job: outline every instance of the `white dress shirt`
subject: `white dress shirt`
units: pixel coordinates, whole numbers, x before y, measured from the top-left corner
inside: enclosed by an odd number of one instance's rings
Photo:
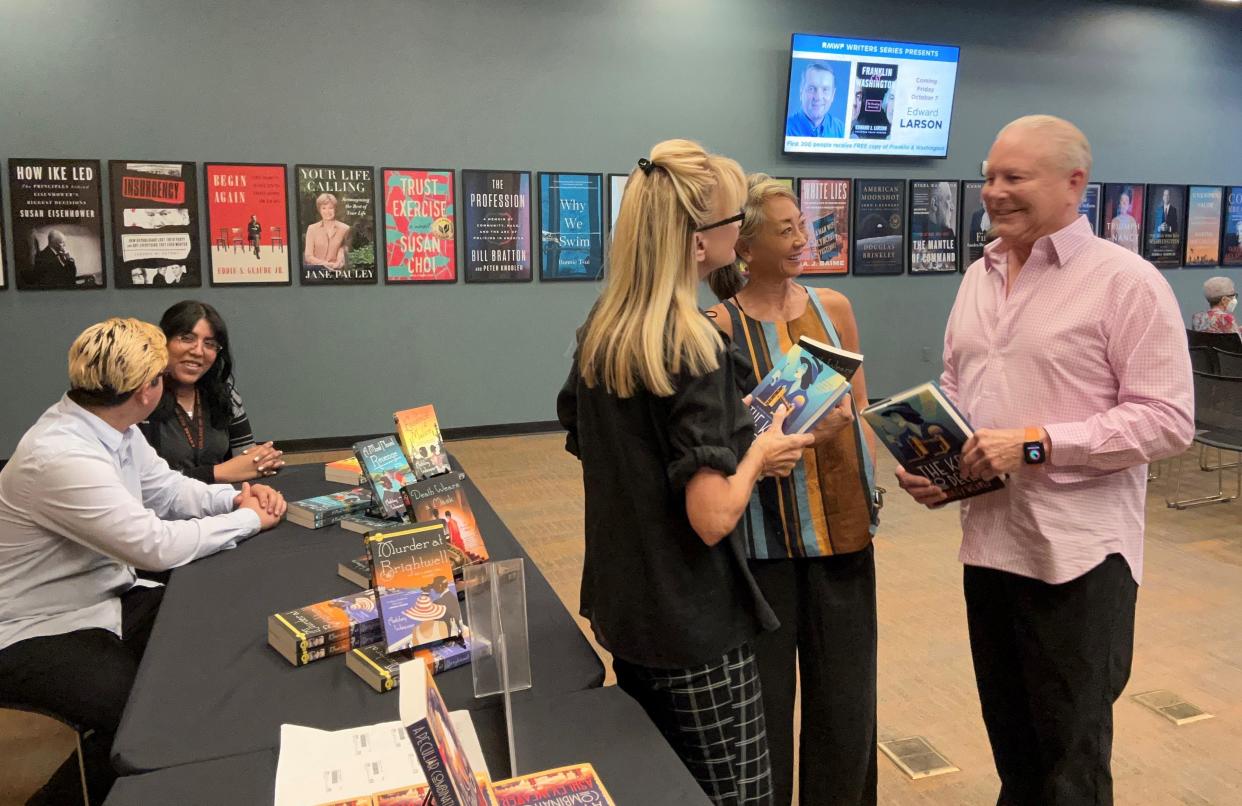
[[[136,426],[120,432],[65,396],[47,410],[22,438],[10,460],[0,472],[0,649],[25,639],[101,627],[121,636],[121,595],[136,584],[135,567],[153,571],[166,570],[232,546],[260,530],[259,516],[249,509],[234,510],[235,490],[229,485],[208,485],[172,471],[148,444]]]

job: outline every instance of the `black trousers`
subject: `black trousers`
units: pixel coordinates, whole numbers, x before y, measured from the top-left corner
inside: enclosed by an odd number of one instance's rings
[[[164,588],[133,588],[122,596],[123,639],[104,629],[86,629],[59,635],[23,640],[0,651],[0,702],[23,705],[60,716],[93,734],[82,741],[88,788],[93,803],[102,803],[116,777],[109,760],[110,749],[163,596]]]
[[[818,558],[751,561],[751,571],[782,624],[778,631],[762,634],[754,641],[761,679],[773,776],[774,804],[782,806],[792,803],[794,744],[795,667],[801,675],[801,742],[799,754],[799,801],[814,806],[875,806],[877,795],[877,719],[876,715],[877,629],[874,548],[869,546],[861,552]]]
[[[964,571],[964,588],[972,656],[983,715],[1001,784],[998,804],[1005,806],[1060,806],[1113,803],[1111,766],[1113,724],[1112,707],[1128,680],[1131,670],[1137,585],[1123,556],[1114,553],[1093,569],[1071,582],[1055,585],[1009,573],[967,565]]]

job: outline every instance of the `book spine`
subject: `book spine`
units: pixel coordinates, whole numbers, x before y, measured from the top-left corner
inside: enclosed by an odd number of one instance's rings
[[[277,629],[292,635],[295,645],[300,652],[328,644],[344,641],[358,642],[376,635],[382,635],[382,626],[378,618],[361,623],[353,623],[346,627],[323,630],[301,630],[280,614],[276,614]],[[376,641],[367,641],[368,644]]]
[[[407,731],[419,762],[430,785],[434,804],[438,806],[461,806],[463,802],[462,797],[456,790],[448,770],[447,763],[432,733],[427,719],[421,719],[407,726]]]

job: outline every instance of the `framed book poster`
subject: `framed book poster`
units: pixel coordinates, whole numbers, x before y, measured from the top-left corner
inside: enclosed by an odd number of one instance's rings
[[[1141,254],[1144,185],[1140,183],[1106,183],[1103,192],[1102,237],[1119,245],[1137,254]]]
[[[111,225],[115,284],[117,288],[201,287],[202,282],[199,215],[196,162],[110,160],[109,164]]]
[[[904,274],[905,269],[905,236],[906,180],[857,179],[854,185],[854,239],[852,261],[854,274],[865,276]]]
[[[462,171],[462,188],[464,203],[464,237],[465,245],[464,278],[466,282],[527,282],[532,280],[531,205],[530,171],[500,171],[467,169]]]
[[[799,205],[807,228],[807,242],[800,261],[803,274],[816,275],[847,274],[849,270],[850,242],[850,179],[839,179],[802,178],[798,184]]]
[[[1180,267],[1183,256],[1186,206],[1186,187],[1182,185],[1151,184],[1147,186],[1147,209],[1143,256],[1156,267],[1167,269]]]
[[[604,253],[602,206],[602,175],[598,173],[540,172],[539,177],[540,281],[573,280],[596,280],[602,278]]]
[[[382,173],[383,199],[385,222],[385,282],[392,284],[419,283],[455,283],[458,277],[454,171],[449,169],[425,169],[383,168]]]
[[[7,287],[7,272],[6,255],[4,227],[0,225],[0,290],[5,290]],[[0,209],[2,209],[2,198],[0,198]]]
[[[625,188],[629,178],[629,174],[609,174],[609,200],[610,210],[609,233],[614,232]]]
[[[101,169],[99,161],[75,159],[10,159],[9,164],[9,189],[16,286],[19,290],[65,289],[96,289],[106,287],[102,230]]]
[[[205,163],[204,180],[207,203],[208,236],[211,241],[211,285],[247,286],[254,285],[291,284],[286,166],[282,164],[231,163]]]
[[[1187,267],[1213,267],[1219,265],[1220,257],[1224,189],[1219,186],[1190,185],[1187,190],[1185,254],[1183,264]]]
[[[1242,266],[1242,186],[1230,186],[1225,188],[1224,215],[1224,222],[1220,266],[1235,267]]]
[[[296,165],[295,171],[298,230],[301,236],[300,281],[301,285],[354,285],[375,284],[378,279],[375,239],[376,224],[374,170],[370,167],[327,165]]]
[[[982,258],[987,241],[988,232],[991,226],[990,219],[982,200],[981,193],[985,183],[981,180],[962,180],[960,187],[960,217],[958,229],[959,234],[961,271],[965,272],[971,264]]]
[[[1078,212],[1087,217],[1093,233],[1098,236],[1100,232],[1102,184],[1098,183],[1088,183],[1084,189]]]
[[[958,270],[959,241],[956,232],[959,182],[943,180],[911,180],[909,188],[910,210],[909,270],[911,274],[956,274]]]

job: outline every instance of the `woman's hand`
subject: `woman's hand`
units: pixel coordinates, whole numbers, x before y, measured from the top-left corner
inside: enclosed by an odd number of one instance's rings
[[[774,413],[771,425],[763,434],[757,436],[752,446],[760,452],[762,464],[761,475],[765,477],[769,476],[784,477],[788,476],[802,456],[804,450],[814,444],[816,438],[811,434],[784,435],[783,425],[789,412],[788,408],[783,405]]]
[[[215,480],[219,483],[236,483],[274,475],[286,463],[280,458],[284,452],[275,449],[271,441],[260,445],[253,445],[243,450],[241,454],[215,466]]]
[[[842,397],[834,409],[820,420],[810,433],[813,437],[817,446],[825,444],[833,439],[855,420],[850,401],[847,397]]]

